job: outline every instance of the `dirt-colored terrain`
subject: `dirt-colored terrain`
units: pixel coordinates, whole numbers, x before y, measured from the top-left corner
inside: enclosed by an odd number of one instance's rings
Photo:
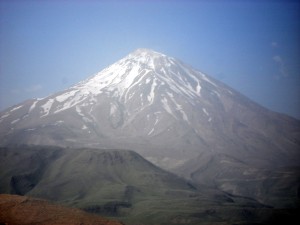
[[[78,209],[64,207],[62,206],[47,202],[48,201],[16,195],[0,194],[0,224],[11,225],[24,225],[31,224],[39,225],[37,224],[50,225],[62,225],[66,224],[71,225],[121,225],[123,224],[118,222],[106,219],[99,216],[93,215],[82,211]]]

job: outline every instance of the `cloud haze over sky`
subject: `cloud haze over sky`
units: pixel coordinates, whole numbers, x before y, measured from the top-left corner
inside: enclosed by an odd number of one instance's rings
[[[29,98],[45,96],[68,87],[101,70],[140,47],[152,49],[180,59],[197,69],[224,82],[259,103],[273,110],[300,118],[300,11],[300,1],[166,1],[98,1],[94,0],[86,1],[41,1],[31,0],[25,1],[1,0],[0,8],[0,110]]]

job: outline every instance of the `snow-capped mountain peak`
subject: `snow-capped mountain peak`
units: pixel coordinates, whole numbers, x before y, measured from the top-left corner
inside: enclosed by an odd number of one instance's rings
[[[134,95],[138,95],[141,101],[139,105],[146,105],[149,103],[153,103],[155,96],[159,96],[165,103],[164,96],[169,97],[175,95],[181,95],[185,97],[188,102],[201,96],[201,83],[209,83],[215,91],[213,92],[218,94],[217,85],[203,74],[192,69],[173,58],[152,50],[144,49],[138,49],[132,53],[86,80],[70,88],[53,99],[49,100],[46,105],[52,105],[53,102],[58,102],[64,105],[53,112],[59,112],[74,106],[87,99],[95,98],[97,96],[104,93],[118,98],[120,102],[125,103],[131,99]]]
[[[267,110],[224,84],[198,71],[176,59],[148,49],[139,49],[91,77],[63,91],[41,99],[32,99],[10,108],[0,113],[0,145],[18,144],[67,146],[79,148],[83,151],[87,147],[106,149],[129,149],[137,152],[150,161],[163,168],[175,171],[203,187],[211,186],[225,192],[240,196],[257,197],[261,202],[261,190],[257,184],[265,186],[265,182],[275,184],[278,174],[289,180],[293,173],[287,173],[285,169],[271,174],[270,180],[266,179],[274,168],[287,166],[291,168],[299,165],[300,122],[292,118]],[[280,181],[283,192],[291,188]],[[259,168],[263,168],[262,173],[257,173]],[[84,152],[79,155],[86,159]],[[293,177],[290,184],[295,184]]]
[[[297,149],[292,135],[279,135],[274,144],[269,145],[276,135],[276,129],[283,131],[283,127],[294,126],[295,121],[288,123],[286,118],[277,115],[258,105],[222,83],[198,71],[176,59],[148,49],[137,49],[137,50],[91,77],[65,90],[42,99],[33,99],[10,108],[0,114],[0,136],[1,144],[20,143],[71,146],[88,146],[106,148],[123,148],[135,150],[157,163],[162,163],[165,168],[170,166],[174,167],[206,151],[223,152],[234,155],[238,158],[247,156],[252,157],[251,153],[261,151],[271,153],[267,149],[284,154],[285,149]],[[263,152],[262,159],[267,154]],[[297,128],[284,128],[288,130]],[[278,127],[273,129],[269,127]]]
[[[97,123],[98,119],[96,113],[105,105],[108,109],[109,114],[107,118],[110,121],[113,128],[120,127],[126,127],[137,117],[143,115],[147,118],[147,126],[141,134],[144,135],[155,135],[160,132],[156,127],[168,117],[172,120],[181,121],[189,126],[193,120],[193,116],[190,112],[193,107],[199,105],[201,114],[207,123],[213,122],[214,117],[210,113],[213,102],[212,100],[220,98],[223,91],[227,95],[233,93],[226,89],[211,78],[173,58],[155,51],[141,48],[131,53],[127,56],[89,78],[77,84],[62,92],[55,94],[43,99],[32,100],[24,119],[33,115],[45,120],[47,118],[51,120],[51,124],[61,125],[63,120],[52,121],[56,116],[67,113],[71,110],[75,115],[79,116],[80,128],[87,132],[92,132],[90,125],[86,123]],[[14,127],[28,120],[19,119],[10,122]],[[6,118],[11,112],[7,112],[1,118],[0,122],[10,121]],[[196,133],[198,129],[193,129]],[[170,129],[165,127],[162,129]]]
[[[126,58],[132,58],[147,59],[154,58],[167,57],[169,56],[166,56],[166,55],[155,51],[150,49],[142,48],[138,48],[140,49],[137,49],[128,55]]]

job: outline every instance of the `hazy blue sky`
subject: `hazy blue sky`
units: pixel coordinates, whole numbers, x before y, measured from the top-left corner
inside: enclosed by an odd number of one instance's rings
[[[180,59],[201,71],[222,81],[259,103],[273,110],[286,113],[300,119],[300,1],[294,1],[161,1],[69,1],[65,0],[59,1],[29,1],[0,0],[0,110],[29,98],[36,97],[44,97],[59,90],[64,89],[92,75],[125,56],[137,48],[143,47],[152,49]]]

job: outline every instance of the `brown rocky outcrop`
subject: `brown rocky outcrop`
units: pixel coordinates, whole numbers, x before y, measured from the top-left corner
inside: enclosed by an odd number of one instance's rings
[[[109,220],[96,215],[90,214],[78,209],[69,208],[45,201],[46,200],[37,199],[23,196],[4,194],[0,194],[0,224],[11,225],[25,225],[29,224],[31,225],[35,224],[36,225],[40,224],[47,225],[122,225],[122,223],[114,221]]]

